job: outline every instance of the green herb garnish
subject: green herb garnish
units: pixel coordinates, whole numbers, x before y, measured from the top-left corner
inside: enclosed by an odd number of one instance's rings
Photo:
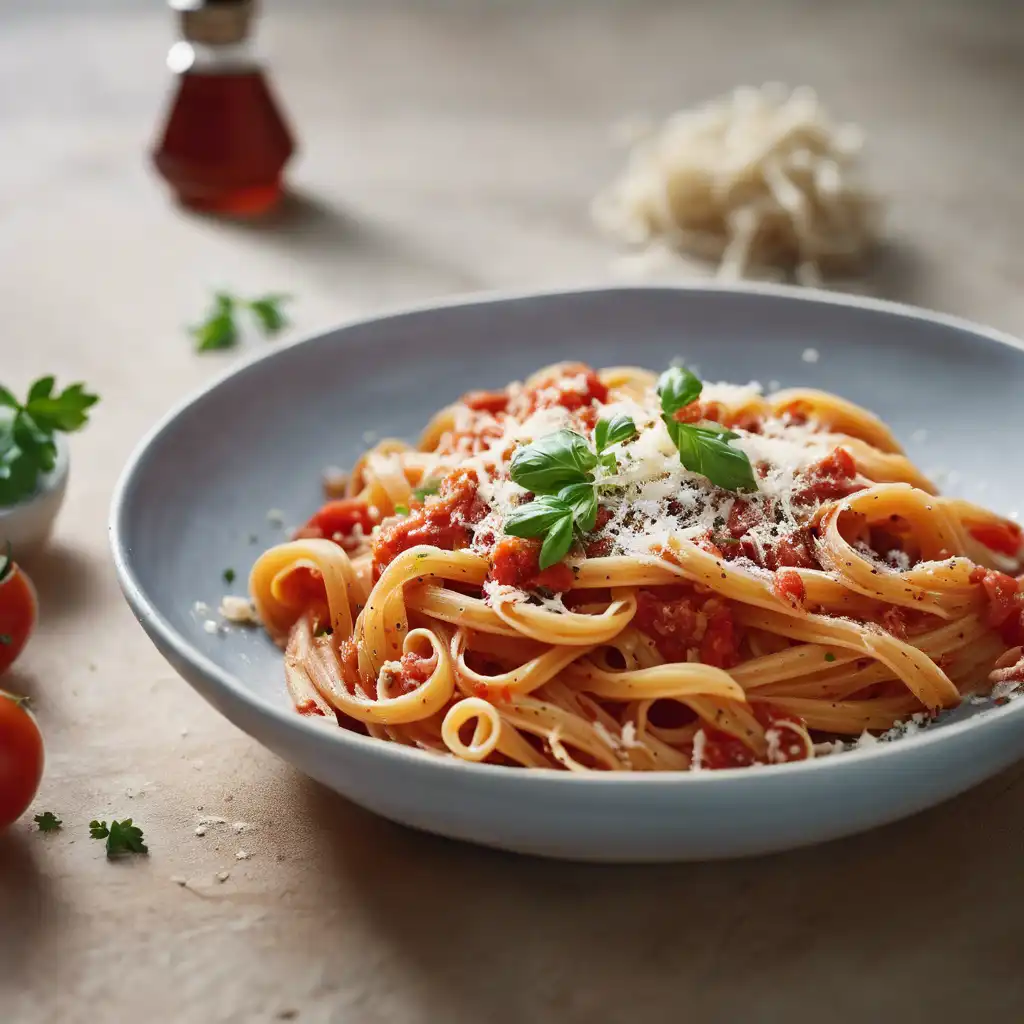
[[[95,839],[106,839],[106,853],[108,858],[112,859],[127,853],[147,853],[148,849],[143,840],[143,830],[133,823],[130,817],[120,822],[112,820],[108,828],[106,821],[92,820],[89,826],[90,836]]]
[[[836,661],[836,657],[833,653],[829,652],[824,655],[825,662],[831,663]]]
[[[595,428],[593,450],[585,437],[571,430],[563,429],[520,448],[514,453],[510,467],[511,480],[538,495],[534,500],[515,509],[505,520],[504,533],[524,538],[543,537],[538,565],[543,570],[562,560],[571,548],[574,539],[592,531],[595,527],[598,508],[597,491],[593,470],[599,465],[613,474],[618,468],[614,453],[604,451],[610,445],[631,439],[637,432],[633,419],[622,415],[599,421]]]
[[[46,811],[34,816],[34,820],[40,832],[51,832],[59,830],[62,826],[62,822],[52,811]]]
[[[233,583],[236,578],[236,574],[234,568],[228,568],[223,571],[222,577],[225,583],[229,585]]]
[[[749,459],[746,454],[727,443],[739,436],[723,427],[703,427],[677,422],[675,413],[698,398],[704,385],[691,371],[681,367],[672,367],[659,377],[658,388],[662,410],[662,418],[670,437],[678,450],[681,464],[688,470],[702,474],[714,485],[729,491],[757,491],[757,486]]]
[[[238,310],[249,310],[258,328],[268,337],[276,334],[289,323],[281,310],[281,304],[290,300],[290,296],[283,294],[270,294],[250,300],[245,300],[226,292],[217,292],[214,296],[213,304],[205,320],[188,329],[196,342],[196,351],[203,352],[230,349],[236,345],[240,334],[237,319]]]
[[[88,421],[87,410],[98,401],[98,396],[86,392],[84,383],[76,383],[55,394],[55,377],[47,376],[33,382],[24,405],[6,388],[0,385],[0,506],[12,505],[34,494],[38,486],[40,476],[55,469],[57,450],[53,435],[58,432],[70,433],[81,429]]]
[[[408,516],[410,512],[409,506],[402,504],[396,504],[394,507],[394,514],[400,516]]]
[[[433,495],[438,493],[441,481],[437,479],[432,479],[422,482],[421,485],[413,489],[412,493],[415,500],[420,503],[424,502],[427,496]]]

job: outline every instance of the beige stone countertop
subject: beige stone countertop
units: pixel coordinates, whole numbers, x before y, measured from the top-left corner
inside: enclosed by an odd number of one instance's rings
[[[71,488],[52,547],[30,567],[42,597],[42,627],[5,685],[33,695],[50,757],[35,811],[52,807],[64,820],[63,832],[44,836],[22,821],[0,839],[0,1021],[52,1024],[139,1022],[579,1022],[1013,1021],[1023,1019],[1024,771],[1019,767],[944,806],[871,834],[785,855],[735,862],[641,868],[581,866],[514,857],[417,834],[373,817],[306,779],[227,723],[164,664],[122,602],[107,549],[106,516],[113,484],[132,446],[162,412],[237,356],[196,357],[182,328],[202,311],[212,286],[294,292],[296,330],[311,330],[402,303],[468,290],[611,281],[614,248],[589,225],[587,202],[623,160],[609,145],[609,126],[637,112],[661,115],[739,84],[777,79],[814,85],[833,111],[866,127],[872,178],[890,201],[892,250],[870,278],[873,291],[1024,333],[1024,9],[1014,2],[810,2],[318,3],[266,0],[260,34],[303,149],[290,174],[298,198],[265,227],[229,225],[178,212],[147,167],[146,154],[170,83],[164,62],[173,20],[157,3],[0,0],[0,371],[18,389],[46,371],[91,383],[103,396],[88,430],[74,438]],[[131,815],[145,827],[150,856],[112,864],[86,831],[89,818]],[[228,821],[195,834],[204,814]]]

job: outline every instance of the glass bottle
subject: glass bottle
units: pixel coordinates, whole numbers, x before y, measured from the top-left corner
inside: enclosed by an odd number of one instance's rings
[[[167,64],[177,77],[175,95],[153,161],[182,204],[201,211],[251,217],[269,211],[282,196],[282,172],[294,149],[294,142],[249,40],[255,5],[254,0],[168,0],[179,15],[182,37],[169,51]]]

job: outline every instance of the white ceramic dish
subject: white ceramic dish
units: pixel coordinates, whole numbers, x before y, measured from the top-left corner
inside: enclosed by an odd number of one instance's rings
[[[881,302],[771,286],[702,287],[614,289],[459,301],[341,327],[246,362],[171,412],[137,448],[117,488],[112,509],[112,545],[121,585],[137,617],[162,653],[195,688],[238,726],[324,784],[388,818],[436,833],[518,851],[568,858],[616,861],[701,859],[768,852],[842,836],[903,817],[964,791],[1024,755],[1024,700],[1000,707],[964,705],[916,736],[810,762],[699,774],[570,774],[465,764],[354,735],[294,713],[286,696],[279,652],[256,630],[208,634],[194,602],[217,605],[228,565],[243,579],[261,549],[285,535],[265,514],[276,507],[294,525],[318,505],[321,468],[351,462],[373,434],[414,436],[432,411],[472,387],[495,387],[560,358],[582,358],[598,366],[627,362],[657,368],[682,355],[707,378],[827,387],[875,410],[890,422],[923,468],[959,470],[963,491],[1006,513],[1024,505],[1024,481],[1008,461],[1004,444],[1024,432],[1024,349],[1009,337],[950,318]]]
[[[55,439],[57,454],[54,469],[41,478],[37,491],[29,498],[12,506],[0,506],[0,551],[9,543],[18,560],[25,560],[37,552],[48,540],[65,497],[70,465],[68,441],[63,434],[57,433]]]

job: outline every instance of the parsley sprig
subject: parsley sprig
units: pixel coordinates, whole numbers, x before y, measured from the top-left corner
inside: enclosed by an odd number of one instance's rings
[[[106,856],[112,859],[124,854],[131,853],[145,854],[149,851],[143,840],[143,830],[132,823],[132,818],[127,818],[122,821],[112,820],[108,828],[106,821],[92,820],[89,826],[90,836],[95,839],[106,839]]]
[[[280,306],[292,298],[285,294],[271,293],[248,301],[230,293],[215,292],[211,308],[205,319],[189,329],[196,343],[196,351],[203,352],[230,349],[237,344],[240,334],[237,316],[240,310],[249,312],[264,335],[270,337],[280,332],[289,323]]]
[[[21,403],[10,390],[0,385],[0,506],[10,506],[33,495],[38,487],[40,476],[53,470],[56,464],[57,449],[54,437],[57,432],[70,433],[81,429],[88,421],[87,410],[98,402],[98,397],[87,392],[83,383],[75,383],[55,394],[55,377],[47,376],[35,381],[31,386],[26,401]]]
[[[661,374],[657,387],[662,409],[662,418],[671,439],[678,450],[681,464],[687,469],[705,476],[715,485],[723,489],[737,492],[757,490],[757,485],[749,459],[746,454],[728,443],[739,435],[720,426],[704,427],[679,422],[674,418],[677,412],[697,399],[702,392],[703,384],[692,372],[683,367],[675,366]]]
[[[618,469],[615,453],[605,450],[611,445],[631,439],[638,432],[630,416],[619,414],[608,420],[600,420],[594,430],[594,447],[578,432],[562,429],[516,450],[510,465],[510,476],[513,481],[537,495],[534,500],[517,508],[504,521],[505,534],[524,538],[543,537],[538,565],[543,570],[563,560],[576,537],[594,530],[598,510],[597,487],[593,471],[600,465],[612,474]]]
[[[62,821],[51,811],[45,811],[34,816],[34,821],[37,825],[40,832],[51,832],[59,830],[62,825]]]

